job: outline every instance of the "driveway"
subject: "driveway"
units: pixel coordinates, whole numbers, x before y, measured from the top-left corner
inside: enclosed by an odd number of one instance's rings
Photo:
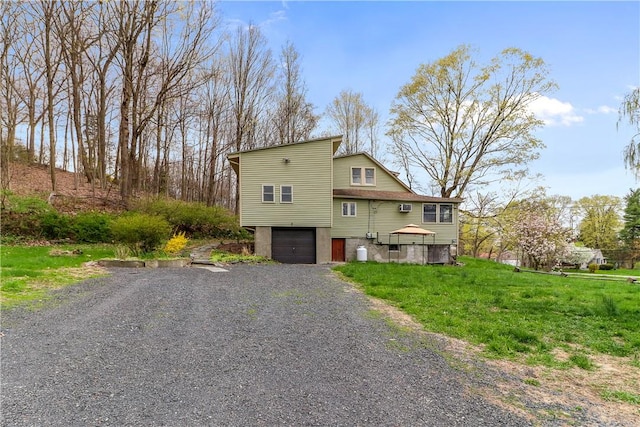
[[[371,310],[366,298],[347,284],[335,278],[328,267],[304,265],[236,265],[221,273],[201,268],[165,269],[113,269],[109,277],[90,280],[60,291],[55,299],[36,311],[19,309],[2,312],[1,382],[2,425],[62,426],[114,425],[224,426],[327,425],[362,426],[519,426],[528,422],[491,404],[474,392],[474,381],[486,381],[482,373],[453,368],[428,339],[396,327]]]

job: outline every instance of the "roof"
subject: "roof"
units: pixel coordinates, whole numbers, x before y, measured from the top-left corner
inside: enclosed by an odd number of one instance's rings
[[[417,225],[413,224],[409,224],[404,227],[400,229],[390,232],[390,234],[400,234],[421,235],[435,235],[436,233],[432,231],[422,228]]]
[[[281,144],[261,147],[250,149],[242,150],[230,153],[227,156],[227,158],[233,158],[238,157],[239,154],[264,150],[282,148],[297,145],[328,140],[331,140],[333,144],[333,152],[335,153],[342,141],[342,137],[340,134],[336,136],[330,136],[301,141],[289,144]]]
[[[420,195],[412,192],[388,191],[367,190],[357,189],[334,189],[333,192],[334,197],[354,199],[381,200],[416,202],[442,202],[461,203],[463,199],[457,198],[446,198]]]

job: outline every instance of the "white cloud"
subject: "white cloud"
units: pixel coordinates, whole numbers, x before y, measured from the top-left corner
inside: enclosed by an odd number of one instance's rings
[[[600,106],[596,109],[586,109],[585,112],[589,114],[610,114],[617,113],[618,110],[612,107],[604,105],[603,105],[601,106]]]
[[[556,125],[565,126],[570,126],[574,124],[583,122],[584,118],[577,114],[573,106],[568,102],[563,102],[557,99],[544,96],[539,96],[537,99],[530,103],[529,108],[532,113],[539,119],[544,121],[548,125],[552,126]]]

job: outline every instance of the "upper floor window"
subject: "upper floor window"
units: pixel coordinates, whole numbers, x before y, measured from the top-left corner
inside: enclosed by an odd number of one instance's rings
[[[453,223],[453,204],[446,204],[424,203],[423,206],[423,223]]]
[[[293,190],[291,185],[282,185],[280,188],[280,202],[283,203],[291,203],[293,202],[292,197],[293,199]]]
[[[343,202],[342,205],[342,216],[348,216],[355,217],[357,212],[356,206],[357,206],[356,202]]]
[[[262,202],[265,203],[274,203],[275,201],[275,189],[274,185],[262,185]]]
[[[351,167],[351,185],[375,185],[375,168],[359,167]]]

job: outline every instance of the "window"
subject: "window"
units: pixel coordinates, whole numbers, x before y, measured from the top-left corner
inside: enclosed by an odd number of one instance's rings
[[[440,215],[439,222],[444,223],[452,223],[453,221],[453,208],[451,204],[441,204],[440,207]]]
[[[436,204],[423,204],[423,223],[435,223],[436,221],[436,215],[437,211],[436,208]]]
[[[426,204],[426,202],[423,206],[423,223],[453,223],[453,204]]]
[[[280,188],[280,202],[283,203],[292,203],[293,192],[292,187],[291,185],[282,185]]]
[[[351,181],[352,185],[361,185],[362,181],[361,173],[362,174],[361,168],[352,168],[351,171]]]
[[[365,184],[368,185],[375,185],[375,169],[373,168],[365,168]]]
[[[274,203],[275,201],[274,186],[272,185],[262,185],[262,202],[265,203]]]
[[[351,167],[351,185],[375,185],[375,168],[371,168]]]
[[[342,216],[346,216],[355,217],[356,215],[356,206],[357,206],[356,202],[343,202],[342,205]]]

